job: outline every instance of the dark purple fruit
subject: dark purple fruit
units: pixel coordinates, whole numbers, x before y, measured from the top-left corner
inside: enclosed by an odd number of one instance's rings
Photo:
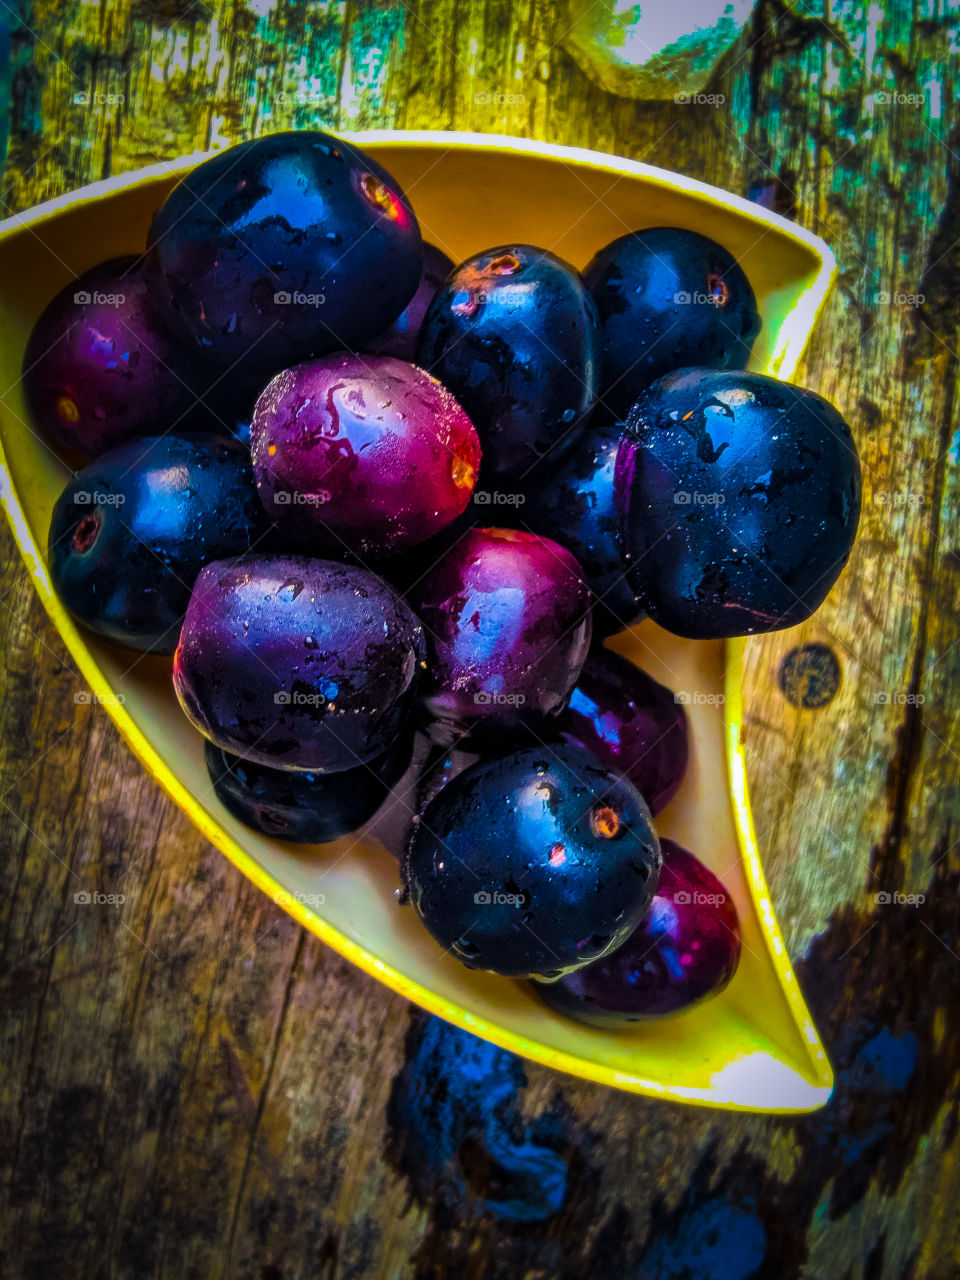
[[[227,149],[202,163],[175,187],[153,218],[145,270],[172,330],[183,333],[214,362],[262,370],[267,376],[309,357],[359,345],[391,323],[411,301],[422,275],[421,235],[413,211],[394,178],[354,145],[316,129],[266,135]]]
[[[217,796],[231,814],[250,827],[276,839],[299,843],[327,843],[353,832],[371,820],[408,767],[412,755],[413,733],[404,731],[384,754],[367,763],[332,775],[271,768],[224,751],[207,739],[205,743],[205,762]]]
[[[584,281],[598,307],[602,337],[602,370],[600,397],[606,410],[620,417],[627,413],[642,390],[665,373],[687,365],[729,370],[745,367],[760,326],[755,296],[744,272],[727,249],[700,234],[679,228],[656,227],[623,235],[596,254],[584,272]]]
[[[688,733],[686,715],[672,692],[632,663],[605,649],[596,649],[589,655],[565,710],[560,715],[557,727],[563,738],[589,749],[604,766],[627,777],[639,789],[654,816],[668,804],[680,786],[688,762]]]
[[[861,499],[860,467],[852,432],[834,407],[811,391],[756,374],[689,369],[667,375],[644,394],[629,418],[630,435],[618,454],[616,486],[630,580],[648,614],[665,629],[690,638],[727,637],[792,627],[817,610],[845,565],[856,535]]]
[[[614,474],[617,452],[624,430],[621,425],[595,429],[589,427],[558,466],[545,471],[543,463],[534,468],[523,484],[524,502],[515,506],[517,520],[526,528],[562,543],[579,561],[593,595],[593,634],[607,636],[630,627],[644,616],[627,581],[620,543],[614,496]],[[489,493],[492,507],[499,494]]]
[[[387,356],[415,363],[417,343],[426,312],[436,293],[454,266],[453,261],[433,244],[423,242],[423,266],[421,278],[415,294],[403,312],[381,332],[364,344],[364,351],[374,355]]]
[[[48,552],[51,577],[60,599],[77,619],[99,634],[133,649],[170,653],[175,648],[195,578],[207,562],[250,550],[268,534],[269,526],[256,495],[247,447],[221,435],[169,435],[127,441],[86,466],[66,487],[54,507],[49,534]]]
[[[225,750],[274,768],[333,774],[366,763],[386,750],[400,733],[413,703],[423,655],[422,626],[401,598],[384,581],[362,569],[296,555],[271,555],[222,560],[202,570],[191,596],[174,662],[174,687],[186,715],[205,737]]]
[[[32,419],[56,442],[84,455],[95,456],[129,439],[187,426],[187,418],[203,409],[198,402],[210,378],[198,372],[197,363],[166,331],[142,276],[138,257],[129,256],[110,260],[89,270],[61,290],[46,307],[31,333],[24,356],[22,382],[26,404]]]
[[[596,310],[576,271],[550,252],[527,245],[506,245],[472,256],[449,275],[430,305],[421,332],[416,362],[434,374],[457,396],[476,427],[484,450],[484,476],[486,480],[520,474],[548,453],[557,458],[574,443],[596,403],[599,345]]]
[[[554,1011],[593,1027],[614,1028],[658,1018],[682,1011],[723,991],[735,973],[741,954],[740,928],[735,904],[720,880],[691,853],[667,838],[660,841],[663,859],[659,882],[646,918],[623,945],[592,964],[551,983],[534,983],[534,990]]]
[[[258,399],[251,429],[252,456],[261,502],[282,531],[314,547],[340,552],[347,548],[367,555],[402,550],[439,532],[467,508],[480,464],[480,446],[472,424],[452,394],[418,367],[392,358],[339,353],[278,373]]]
[[[427,632],[428,668],[423,688],[426,709],[436,722],[431,732],[440,742],[469,730],[485,729],[502,743],[502,732],[525,726],[560,710],[576,681],[590,648],[590,592],[574,557],[552,540],[517,531],[498,529],[474,529],[467,532],[426,575],[410,595]]]
[[[433,937],[468,966],[507,975],[553,978],[581,967],[623,943],[642,921],[656,886],[661,855],[643,798],[629,782],[605,769],[584,749],[566,744],[550,749],[532,748],[478,762],[447,783],[425,809],[408,849],[404,878],[411,903]]]

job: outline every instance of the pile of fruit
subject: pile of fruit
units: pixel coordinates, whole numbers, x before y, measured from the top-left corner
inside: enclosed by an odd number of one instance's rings
[[[761,323],[751,285],[732,255],[705,236],[674,227],[637,230],[601,247],[583,274],[547,250],[523,243],[482,249],[458,265],[423,240],[412,207],[390,174],[350,143],[311,130],[263,137],[215,155],[178,183],[155,214],[144,255],[103,262],[50,301],[31,335],[22,372],[29,413],[77,470],[52,512],[49,570],[64,604],[84,626],[130,649],[173,655],[173,686],[185,714],[202,735],[215,794],[243,823],[280,840],[325,843],[367,825],[403,776],[415,769],[417,804],[400,857],[401,900],[464,965],[532,981],[545,1002],[575,1020],[612,1027],[672,1013],[721,990],[736,969],[741,945],[736,911],[721,882],[689,851],[656,836],[651,820],[676,794],[688,759],[687,718],[672,693],[601,643],[646,616],[680,637],[727,637],[792,626],[813,613],[837,578],[853,543],[860,507],[859,463],[849,427],[817,394],[744,370]]]

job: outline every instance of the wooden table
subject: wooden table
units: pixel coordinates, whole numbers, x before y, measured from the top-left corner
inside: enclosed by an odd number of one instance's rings
[[[630,1097],[531,1066],[422,1014],[309,937],[215,852],[144,775],[100,709],[74,701],[83,686],[33,595],[8,532],[1,531],[0,621],[7,663],[2,695],[3,1275],[14,1277],[441,1277],[770,1280],[945,1280],[960,1275],[958,1220],[960,1053],[958,609],[958,327],[960,323],[960,115],[957,110],[956,4],[868,6],[764,3],[707,85],[722,106],[638,102],[606,94],[569,54],[565,6],[544,0],[254,4],[152,0],[68,8],[39,0],[10,22],[10,133],[3,200],[10,211],[110,173],[291,122],[339,127],[442,127],[530,135],[641,158],[768,201],[825,237],[840,257],[841,277],[800,378],[835,402],[854,425],[865,469],[862,533],[845,576],[814,622],[749,644],[747,743],[756,819],[775,903],[799,976],[838,1071],[835,1097],[821,1112],[798,1119],[739,1117]],[[821,708],[792,705],[776,677],[785,654],[817,642],[839,662],[840,688]],[[127,899],[122,912],[78,912],[72,894],[76,871]],[[830,669],[813,654],[806,679],[787,684],[793,702],[813,702]],[[299,58],[317,76],[297,102],[295,71]],[[920,906],[876,901],[898,892],[924,896]]]

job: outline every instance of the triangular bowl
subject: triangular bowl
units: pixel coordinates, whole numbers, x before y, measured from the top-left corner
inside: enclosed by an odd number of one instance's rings
[[[395,905],[396,861],[371,833],[323,847],[292,847],[258,835],[230,818],[207,783],[200,740],[180,712],[170,685],[168,662],[122,651],[78,628],[53,593],[44,553],[51,509],[70,471],[28,424],[18,381],[27,337],[45,303],[74,276],[106,258],[142,250],[152,212],[177,180],[204,157],[195,155],[100,182],[0,223],[0,437],[4,505],[35,587],[80,671],[143,764],[232,862],[311,931],[370,974],[431,1012],[520,1055],[594,1081],[638,1093],[734,1110],[802,1113],[823,1105],[832,1090],[832,1071],[796,981],[769,899],[752,826],[741,740],[740,683],[744,643],[681,641],[647,622],[609,642],[671,688],[688,693],[693,757],[682,789],[657,823],[660,832],[688,846],[719,874],[735,899],[743,927],[744,955],[735,979],[720,997],[683,1015],[620,1033],[587,1029],[550,1012],[522,984],[465,969],[436,946],[409,910]],[[700,231],[723,243],[741,262],[757,294],[763,325],[751,368],[789,379],[835,275],[835,259],[823,241],[754,204],[704,184],[640,163],[583,150],[490,135],[376,132],[348,135],[394,173],[413,201],[425,235],[457,260],[483,247],[508,242],[536,242],[582,268],[596,249],[631,228],[669,224]],[[406,801],[401,794],[392,802],[396,818]]]

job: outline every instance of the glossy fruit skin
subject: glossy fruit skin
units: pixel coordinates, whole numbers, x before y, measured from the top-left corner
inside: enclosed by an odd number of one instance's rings
[[[205,744],[205,762],[217,796],[233,816],[258,831],[273,838],[294,843],[328,843],[359,829],[372,819],[410,763],[414,734],[404,731],[384,753],[366,764],[331,775],[270,768],[225,751],[208,740]]]
[[[667,375],[642,396],[629,420],[630,435],[618,453],[615,485],[630,579],[648,614],[665,629],[690,638],[725,637],[778,630],[800,624],[818,608],[845,565],[856,535],[861,499],[860,467],[852,432],[834,407],[813,392],[757,374],[690,369]]]
[[[590,594],[579,565],[569,552],[547,538],[502,528],[468,530],[410,594],[427,633],[428,665],[423,691],[425,709],[433,719],[429,734],[441,744],[469,731],[490,735],[502,746],[504,731],[515,731],[559,711],[574,686],[587,655],[591,639]]]
[[[203,735],[226,751],[274,768],[334,774],[367,763],[386,750],[400,733],[413,705],[423,652],[422,627],[407,605],[386,583],[364,569],[295,555],[255,555],[209,564],[199,575],[188,607],[174,661],[173,685],[186,715]]]
[[[627,578],[620,544],[618,520],[614,499],[614,475],[617,452],[625,428],[617,425],[595,429],[590,425],[557,467],[546,470],[539,464],[524,481],[524,502],[514,508],[523,527],[561,542],[578,560],[593,594],[593,635],[608,636],[632,626],[644,616]]]
[[[637,787],[654,815],[660,812],[676,794],[687,767],[689,752],[687,719],[682,705],[677,703],[672,692],[634,664],[601,647],[589,655],[568,704],[558,719],[557,728],[563,738],[590,750],[601,763],[613,771],[625,775]]]
[[[584,280],[598,307],[602,337],[602,371],[600,397],[606,410],[617,416],[625,416],[642,390],[662,375],[680,367],[693,366],[727,369],[745,368],[761,324],[754,294],[747,277],[728,250],[706,237],[680,228],[660,227],[626,234],[597,252],[584,272]]]
[[[550,749],[530,748],[480,761],[447,783],[425,810],[409,845],[404,877],[410,901],[432,936],[467,966],[516,977],[537,975],[549,980],[572,971],[622,944],[642,921],[657,883],[661,855],[645,802],[629,782],[607,771],[584,749],[566,744]],[[508,896],[514,901],[498,901],[496,895]]]
[[[415,364],[417,345],[422,325],[429,306],[437,292],[455,265],[445,253],[429,242],[423,242],[423,266],[420,282],[413,297],[401,314],[381,332],[364,344],[364,351],[373,355],[388,356]]]
[[[132,440],[107,452],[84,469],[68,484],[54,506],[48,544],[51,579],[64,605],[88,628],[131,649],[173,653],[195,580],[202,567],[212,560],[248,551],[269,536],[269,524],[256,497],[248,451],[241,443],[221,435],[169,435]]]
[[[144,270],[173,330],[184,334],[212,360],[224,366],[239,362],[262,369],[267,376],[306,358],[362,343],[394,320],[412,299],[421,276],[422,252],[418,223],[398,184],[384,169],[352,144],[316,129],[271,134],[234,146],[205,161],[177,185],[154,216]]]
[[[527,245],[506,245],[484,251],[466,260],[449,275],[427,311],[417,350],[417,363],[437,376],[460,400],[477,429],[484,452],[484,477],[489,480],[519,475],[547,453],[558,459],[575,441],[594,407],[599,373],[599,329],[595,307],[575,270],[550,252]]]
[[[282,531],[315,547],[341,552],[346,548],[369,555],[403,550],[436,534],[467,508],[480,464],[480,444],[471,422],[452,394],[421,369],[394,358],[339,353],[283,371],[272,380],[257,401],[251,428],[251,448],[258,491],[264,507]]]
[[[625,943],[596,962],[551,984],[534,983],[534,991],[554,1010],[585,1025],[610,1029],[664,1017],[687,1009],[723,991],[737,970],[741,952],[740,926],[734,902],[719,879],[690,852],[665,837],[660,842],[663,858],[659,882],[646,918]]]
[[[129,256],[109,260],[87,271],[59,292],[47,305],[30,335],[23,361],[23,391],[31,419],[54,441],[90,458],[130,439],[188,426],[188,419],[203,408],[197,401],[209,381],[189,352],[166,331],[142,275],[138,257]]]

